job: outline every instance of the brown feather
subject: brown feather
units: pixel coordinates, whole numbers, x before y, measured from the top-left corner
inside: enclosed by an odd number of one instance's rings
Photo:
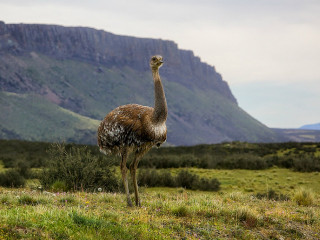
[[[159,145],[163,143],[166,139],[166,130],[165,123],[158,127],[152,123],[152,118],[154,109],[150,107],[134,104],[131,104],[118,107],[109,113],[101,123],[98,130],[98,144],[102,153],[121,153],[122,148],[126,148],[131,151],[143,151],[147,150],[156,144]]]

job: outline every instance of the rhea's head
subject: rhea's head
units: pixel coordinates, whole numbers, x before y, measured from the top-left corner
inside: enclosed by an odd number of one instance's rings
[[[162,66],[163,62],[163,60],[162,56],[158,55],[156,55],[152,57],[150,61],[150,66],[152,69],[156,69]]]

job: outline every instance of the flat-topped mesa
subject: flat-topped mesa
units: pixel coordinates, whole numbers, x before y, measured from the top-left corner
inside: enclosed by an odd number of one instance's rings
[[[171,82],[177,82],[184,85],[189,88],[213,89],[235,103],[237,103],[227,83],[222,79],[220,74],[216,72],[215,68],[201,61],[200,58],[195,56],[192,51],[179,49],[177,44],[172,41],[157,39],[151,39],[117,35],[100,30],[84,27],[66,27],[54,25],[26,24],[6,24],[4,23],[0,25],[0,52],[6,51],[16,54],[28,54],[33,51],[39,53],[59,59],[74,59],[80,61],[85,61],[97,65],[102,65],[110,67],[127,66],[139,71],[148,71],[149,69],[147,56],[149,56],[156,52],[166,57],[167,68],[162,70],[162,77]]]

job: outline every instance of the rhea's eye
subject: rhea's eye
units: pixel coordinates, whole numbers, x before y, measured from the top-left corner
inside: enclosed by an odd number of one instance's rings
[[[153,57],[152,60],[155,61],[156,59],[156,57]]]

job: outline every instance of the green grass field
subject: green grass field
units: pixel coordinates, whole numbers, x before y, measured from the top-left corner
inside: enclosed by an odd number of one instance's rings
[[[320,239],[320,212],[319,203],[320,189],[319,185],[320,177],[319,173],[298,173],[290,170],[274,168],[267,170],[212,170],[191,168],[190,171],[201,176],[218,178],[221,183],[221,190],[217,192],[188,191],[181,188],[140,188],[142,203],[142,208],[127,208],[124,194],[116,193],[88,193],[84,192],[66,193],[56,193],[36,190],[37,181],[29,181],[27,188],[19,189],[0,188],[0,239]],[[284,194],[290,198],[285,201],[257,197],[256,193],[267,193],[271,188],[278,194]],[[179,169],[171,169],[173,175]],[[301,187],[310,191],[301,192]]]
[[[217,178],[221,182],[222,192],[230,192],[234,191],[249,192],[254,192],[254,193],[267,191],[271,189],[278,191],[285,194],[290,194],[297,189],[302,187],[311,189],[320,195],[320,184],[316,184],[320,182],[320,176],[319,172],[304,173],[298,172],[293,171],[288,169],[274,168],[263,170],[223,170],[207,169],[189,168],[190,172],[198,175],[202,177],[213,177]]]

